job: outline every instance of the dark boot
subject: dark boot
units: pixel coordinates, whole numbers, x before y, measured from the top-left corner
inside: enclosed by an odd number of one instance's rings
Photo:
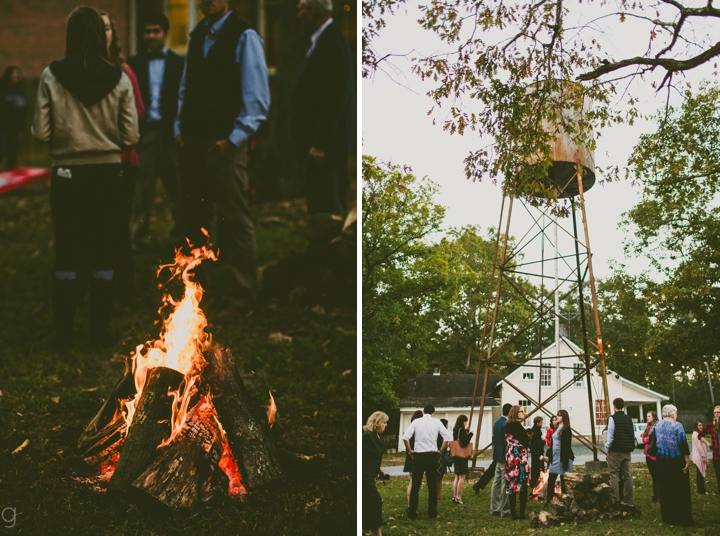
[[[89,324],[91,341],[93,345],[100,347],[106,347],[111,346],[114,342],[110,334],[109,325],[114,298],[114,281],[97,278],[93,278],[90,285],[89,308]]]
[[[549,476],[546,490],[547,498],[544,506],[548,506],[554,497],[554,493],[555,485],[558,475],[554,473],[549,473]]]
[[[68,279],[62,280],[53,278],[51,292],[52,302],[53,320],[55,332],[54,341],[54,345],[57,350],[64,351],[71,349],[73,345],[74,320],[77,302],[77,281]]]

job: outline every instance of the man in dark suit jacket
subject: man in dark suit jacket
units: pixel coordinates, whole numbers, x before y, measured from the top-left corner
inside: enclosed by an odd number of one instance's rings
[[[146,18],[143,37],[146,49],[140,53],[129,58],[128,63],[136,75],[148,116],[147,122],[141,126],[141,139],[137,148],[140,164],[140,171],[137,183],[131,224],[134,247],[139,248],[147,245],[150,219],[155,195],[157,176],[161,177],[174,221],[170,233],[172,241],[178,246],[182,238],[178,225],[178,211],[179,197],[178,174],[179,164],[178,151],[174,141],[173,125],[177,114],[178,104],[178,92],[184,65],[184,58],[165,47],[170,23],[163,13],[155,13]]]
[[[355,112],[354,83],[352,61],[348,44],[344,35],[332,18],[332,0],[300,0],[298,7],[298,16],[306,29],[312,34],[310,47],[294,91],[292,111],[292,126],[296,157],[305,166],[308,213],[328,213],[344,216],[347,209],[348,181],[347,174],[347,161],[350,130]]]

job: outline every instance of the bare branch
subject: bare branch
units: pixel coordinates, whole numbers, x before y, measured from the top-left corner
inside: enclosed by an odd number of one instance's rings
[[[579,75],[577,79],[583,81],[589,81],[594,80],[606,74],[634,65],[643,65],[653,67],[661,67],[669,72],[677,72],[689,70],[702,64],[714,57],[720,55],[720,41],[707,50],[696,56],[687,60],[678,60],[670,58],[655,58],[639,57],[631,58],[615,62],[610,62],[584,74]]]

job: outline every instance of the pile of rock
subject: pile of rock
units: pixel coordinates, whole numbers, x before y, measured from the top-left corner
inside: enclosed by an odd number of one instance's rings
[[[538,514],[530,513],[528,517],[531,527],[536,528],[554,526],[566,523],[624,519],[631,517],[642,517],[641,511],[637,508],[618,501],[613,495],[611,487],[607,484],[609,477],[608,473],[600,474],[587,474],[569,473],[564,476],[566,493],[554,499],[548,506],[547,511],[542,511]]]

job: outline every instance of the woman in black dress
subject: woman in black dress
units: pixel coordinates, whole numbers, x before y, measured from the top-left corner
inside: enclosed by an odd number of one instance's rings
[[[465,481],[468,474],[468,459],[453,456],[453,462],[455,475],[455,479],[453,485],[453,491],[454,493],[453,502],[463,505],[462,497]],[[461,448],[466,448],[474,434],[467,429],[468,417],[464,415],[459,415],[453,428],[453,440],[458,441]]]
[[[378,435],[383,433],[387,427],[388,417],[385,413],[379,411],[372,414],[368,419],[363,429],[362,440],[362,529],[371,531],[376,536],[381,536],[382,514],[382,499],[375,484],[375,479],[380,475],[385,475],[381,468],[383,448]]]
[[[412,474],[413,464],[413,458],[406,449],[405,454],[405,461],[403,469],[403,472],[407,473]],[[423,412],[420,410],[416,410],[413,414],[411,418],[411,423],[415,420],[423,416]],[[409,505],[411,490],[412,479],[410,478],[407,489],[407,494],[408,508]],[[409,441],[412,449],[414,449],[414,434]]]

